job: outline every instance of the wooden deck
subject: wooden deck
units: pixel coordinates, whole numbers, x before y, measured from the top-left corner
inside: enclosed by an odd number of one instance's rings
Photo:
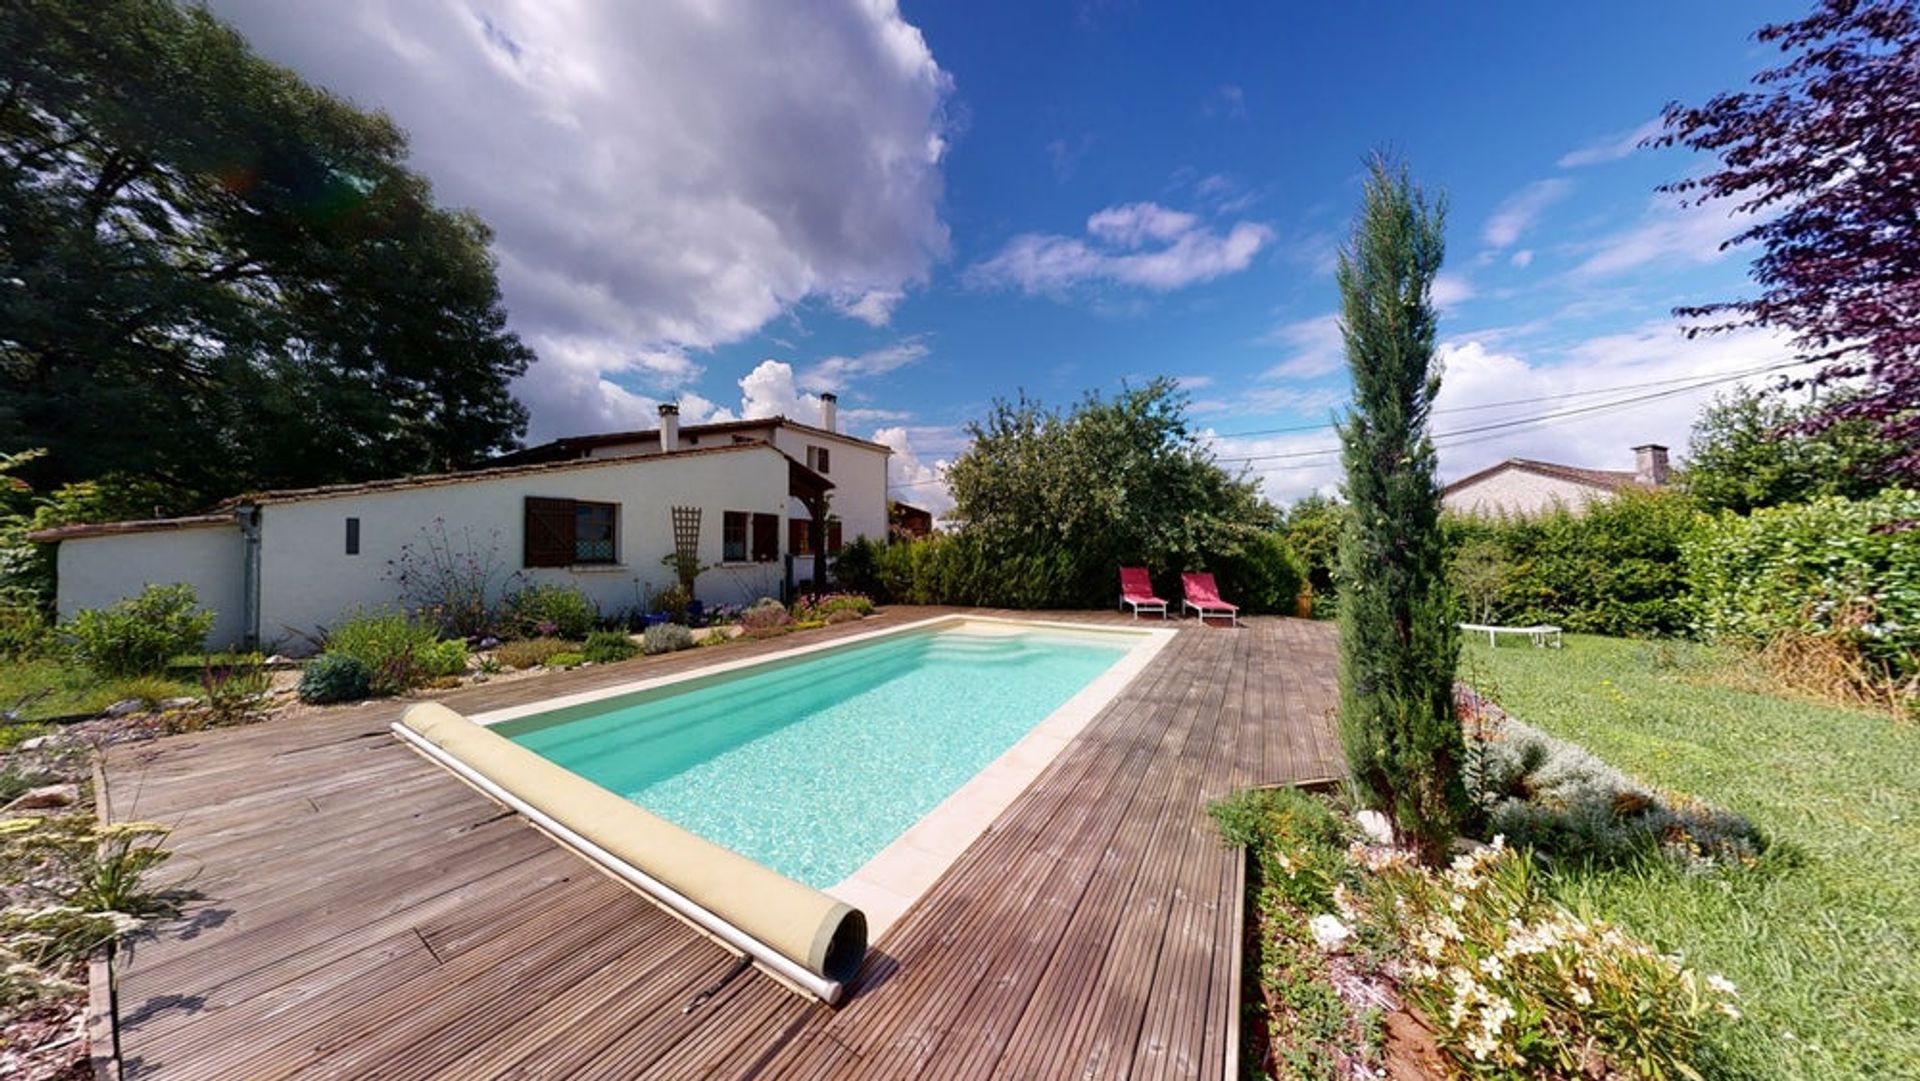
[[[402,706],[389,702],[332,711],[319,721],[268,724],[117,748],[107,762],[114,816],[174,822],[175,863],[201,897],[179,923],[135,945],[122,959],[115,1005],[126,1077],[144,1079],[605,1077],[1060,1077],[1219,1078],[1230,1075],[1238,982],[1235,935],[1242,862],[1220,844],[1203,812],[1207,801],[1242,786],[1330,776],[1341,768],[1328,717],[1335,696],[1332,628],[1298,620],[1252,619],[1243,630],[1185,628],[876,944],[848,1002],[835,1010],[788,990],[402,746],[385,730]],[[460,691],[445,697],[451,707],[476,712],[710,663],[703,651]],[[794,641],[729,646],[727,659],[793,646]],[[895,607],[875,618],[899,624],[940,610]]]

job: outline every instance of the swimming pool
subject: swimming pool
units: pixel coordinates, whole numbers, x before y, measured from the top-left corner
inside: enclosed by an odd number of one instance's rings
[[[1110,695],[1139,662],[1138,648],[1166,632],[1108,631],[968,618],[892,632],[737,669],[578,702],[531,715],[492,718],[494,732],[682,827],[810,886],[827,889],[848,880],[998,759],[1073,701],[1075,728],[1099,708],[1086,693],[1102,682]],[[1066,739],[1056,731],[1045,746],[1056,752]]]

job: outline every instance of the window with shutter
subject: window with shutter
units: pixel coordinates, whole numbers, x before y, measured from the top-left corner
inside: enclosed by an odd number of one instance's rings
[[[826,474],[830,472],[830,457],[829,448],[810,444],[807,449],[807,466],[816,472]]]
[[[577,506],[574,500],[529,497],[525,499],[523,561],[525,567],[563,567],[575,562]]]
[[[830,519],[827,524],[827,542],[826,549],[829,555],[838,555],[842,546],[842,535],[841,522],[836,519]]]
[[[811,523],[804,519],[788,519],[788,552],[794,555],[812,555],[809,532]]]
[[[779,531],[780,515],[767,513],[755,513],[752,518],[752,559],[756,562],[773,562],[779,560]]]
[[[573,562],[580,564],[609,564],[617,562],[617,504],[576,501]]]
[[[723,513],[723,562],[744,562],[749,558],[749,523],[750,517],[747,512],[727,511]]]

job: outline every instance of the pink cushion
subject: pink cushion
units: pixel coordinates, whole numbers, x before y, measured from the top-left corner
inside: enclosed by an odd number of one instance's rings
[[[1187,600],[1202,606],[1237,610],[1237,605],[1226,602],[1219,597],[1217,584],[1211,572],[1187,572],[1182,575],[1183,590]]]
[[[1150,577],[1145,568],[1137,568],[1121,567],[1120,572],[1122,596],[1127,600],[1144,602],[1165,603],[1160,598],[1154,595]]]

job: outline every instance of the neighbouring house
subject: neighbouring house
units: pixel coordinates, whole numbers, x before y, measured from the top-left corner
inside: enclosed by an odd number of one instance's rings
[[[893,500],[889,505],[889,526],[892,539],[917,539],[929,536],[933,531],[933,514],[928,510]]]
[[[829,556],[845,538],[887,536],[887,462],[891,448],[837,432],[833,397],[825,395],[819,426],[780,417],[680,427],[677,407],[663,404],[656,429],[561,439],[503,456],[480,468],[454,473],[253,494],[227,501],[217,513],[170,519],[66,526],[33,534],[33,540],[57,544],[57,606],[62,619],[136,595],[148,584],[188,583],[217,618],[209,646],[243,645],[302,652],[346,610],[403,601],[393,571],[404,547],[443,537],[461,554],[490,556],[522,582],[576,585],[607,613],[636,607],[676,579],[666,560],[676,549],[676,507],[684,529],[698,511],[696,596],[709,604],[745,603],[814,577],[814,536],[823,536]]]
[[[1513,457],[1447,485],[1441,493],[1445,510],[1464,514],[1530,516],[1564,507],[1577,513],[1592,502],[1611,498],[1626,489],[1658,489],[1670,483],[1669,449],[1656,443],[1633,447],[1637,462],[1634,470],[1608,470],[1573,466]]]

